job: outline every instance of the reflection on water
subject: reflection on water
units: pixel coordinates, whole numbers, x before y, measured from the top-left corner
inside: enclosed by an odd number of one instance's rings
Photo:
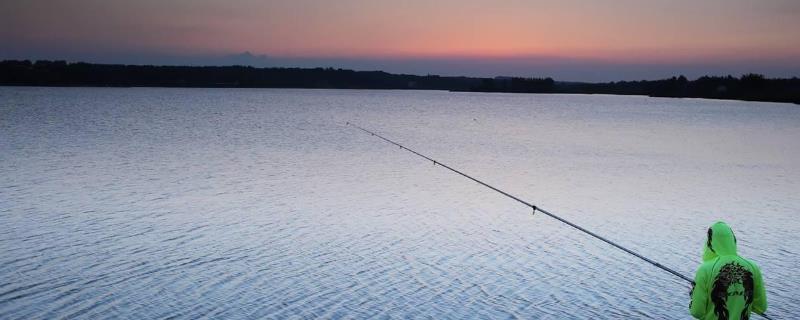
[[[694,274],[707,226],[716,219],[727,220],[738,234],[741,253],[760,263],[767,283],[771,314],[778,318],[800,317],[792,294],[798,292],[798,223],[800,167],[800,109],[793,105],[746,102],[609,96],[486,94],[406,91],[171,89],[0,88],[0,319],[121,317],[128,318],[287,318],[433,317],[438,318],[553,318],[688,317],[688,286],[677,278],[542,215],[531,216],[528,208],[345,125],[352,120],[578,223],[685,274]]]

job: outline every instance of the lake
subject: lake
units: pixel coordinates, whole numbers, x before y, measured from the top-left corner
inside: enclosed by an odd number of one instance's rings
[[[435,91],[113,88],[0,88],[0,319],[90,318],[453,318],[688,318],[689,284],[670,274],[501,195],[348,125],[348,121],[379,133],[556,214],[691,277],[700,262],[708,226],[718,219],[728,222],[737,234],[740,254],[759,262],[766,281],[770,315],[777,319],[800,318],[796,295],[800,290],[800,106],[790,104],[619,96],[458,93]]]

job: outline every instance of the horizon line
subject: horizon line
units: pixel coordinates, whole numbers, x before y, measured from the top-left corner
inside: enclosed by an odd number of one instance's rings
[[[303,66],[257,66],[245,64],[173,64],[166,63],[164,64],[144,63],[111,63],[64,59],[1,59],[0,63],[9,62],[22,62],[27,61],[33,64],[40,62],[75,64],[131,66],[156,67],[202,68],[206,67],[213,68],[218,68],[241,67],[259,69],[298,69],[313,70],[317,69],[362,72],[381,72],[393,75],[407,75],[425,77],[441,77],[462,78],[485,79],[519,78],[522,79],[551,79],[557,82],[566,83],[593,83],[597,84],[604,83],[668,80],[681,77],[685,78],[689,81],[695,81],[703,77],[714,78],[739,78],[750,75],[762,76],[766,79],[777,80],[786,79],[788,80],[800,78],[800,76],[780,77],[767,77],[763,73],[755,72],[744,72],[736,76],[733,74],[706,74],[692,78],[679,73],[668,77],[632,80],[590,81],[558,80],[555,76],[543,75],[521,76],[499,74],[492,76],[448,75],[429,73],[425,74],[413,73],[392,72],[378,69],[360,70],[352,68],[346,68],[322,65],[313,67]]]

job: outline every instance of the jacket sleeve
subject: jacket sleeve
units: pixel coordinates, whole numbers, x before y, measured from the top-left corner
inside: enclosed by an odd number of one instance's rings
[[[696,273],[693,287],[690,294],[691,295],[690,310],[691,315],[695,318],[700,319],[704,317],[706,312],[709,297],[708,296],[708,286],[706,272],[701,266]]]
[[[753,302],[751,307],[753,312],[760,314],[763,314],[767,309],[767,301],[765,287],[760,269],[756,266],[755,270],[754,289],[754,293]]]

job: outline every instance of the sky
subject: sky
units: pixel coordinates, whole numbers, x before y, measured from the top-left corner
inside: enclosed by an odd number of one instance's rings
[[[286,1],[230,0],[226,1],[198,0],[1,0],[0,5],[0,59],[58,59],[104,63],[210,65],[245,64],[260,66],[330,67],[418,74],[551,77],[568,81],[598,81],[652,79],[682,74],[691,78],[706,74],[721,75],[755,72],[774,77],[800,76],[800,0],[563,0],[559,1],[517,0],[406,0],[402,1],[358,0],[302,0]]]

